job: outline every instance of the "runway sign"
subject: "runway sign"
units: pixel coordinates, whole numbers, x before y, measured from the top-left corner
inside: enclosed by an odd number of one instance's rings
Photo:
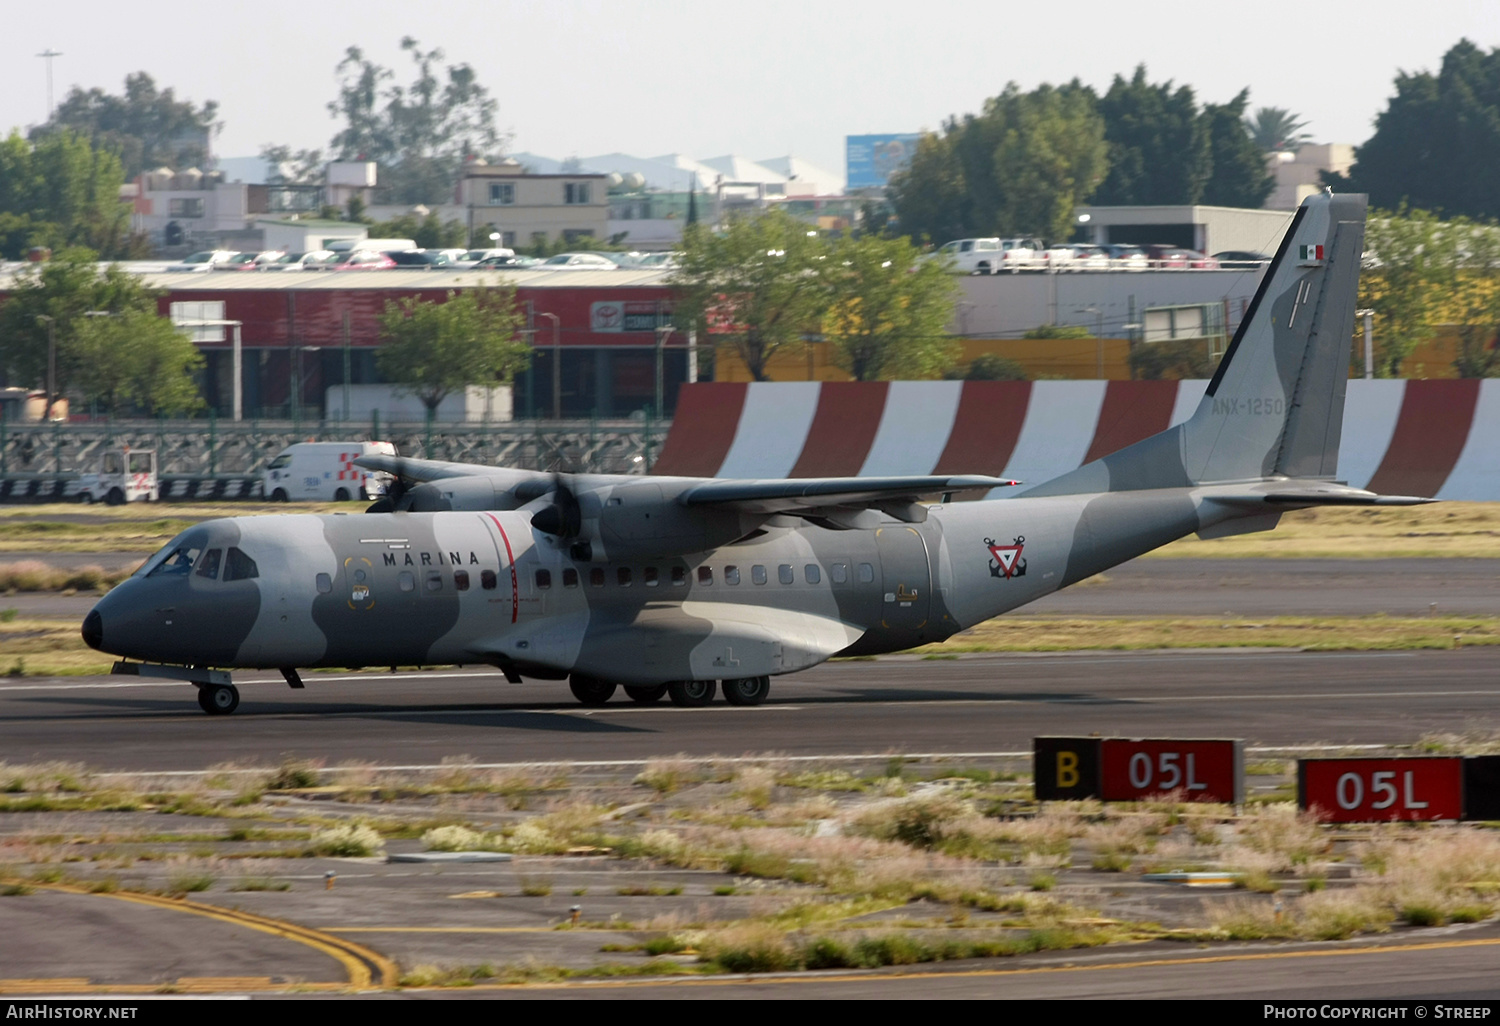
[[[1298,761],[1298,805],[1302,810],[1315,809],[1324,822],[1358,822],[1456,820],[1464,818],[1463,759],[1456,757],[1413,757],[1384,759],[1307,759]]]
[[[1241,804],[1243,800],[1243,749],[1241,741],[1225,739],[1150,739],[1034,737],[1034,788],[1038,801],[1097,799],[1109,801],[1132,801],[1174,792],[1186,800]]]
[[[1469,820],[1500,821],[1500,755],[1465,757],[1463,769],[1464,818]]]

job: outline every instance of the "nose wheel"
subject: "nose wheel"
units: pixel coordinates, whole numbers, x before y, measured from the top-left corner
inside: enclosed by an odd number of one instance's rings
[[[211,715],[228,715],[237,709],[240,699],[237,688],[231,685],[202,684],[198,686],[198,703],[203,711]]]

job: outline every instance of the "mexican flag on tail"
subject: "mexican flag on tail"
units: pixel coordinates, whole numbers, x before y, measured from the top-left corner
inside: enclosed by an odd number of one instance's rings
[[[1325,256],[1325,246],[1320,245],[1299,245],[1299,263],[1303,265],[1320,264],[1324,262]]]

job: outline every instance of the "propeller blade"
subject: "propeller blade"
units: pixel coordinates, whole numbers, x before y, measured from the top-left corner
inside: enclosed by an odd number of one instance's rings
[[[536,529],[566,540],[575,538],[582,532],[582,515],[581,506],[566,476],[556,472],[553,476],[552,503],[533,515],[531,522]]]
[[[405,471],[405,461],[397,457],[393,479],[387,487],[385,494],[370,505],[365,512],[378,513],[398,511],[406,509],[402,504],[410,490]]]

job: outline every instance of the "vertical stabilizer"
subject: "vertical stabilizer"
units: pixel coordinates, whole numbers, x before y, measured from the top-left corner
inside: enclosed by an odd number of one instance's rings
[[[1025,492],[1036,496],[1166,488],[1282,477],[1331,480],[1336,474],[1367,206],[1367,196],[1324,193],[1307,198],[1296,214],[1197,410],[1188,421]]]

